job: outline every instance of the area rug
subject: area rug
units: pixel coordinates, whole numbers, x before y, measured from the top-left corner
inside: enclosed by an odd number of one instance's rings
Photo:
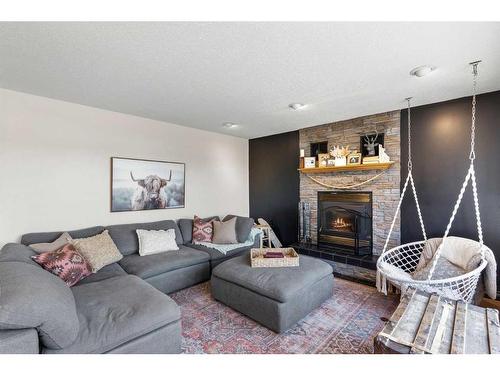
[[[360,353],[364,354],[373,353],[373,338],[383,327],[384,323],[381,318],[389,318],[398,304],[398,298],[394,296],[384,296],[372,287],[336,278],[334,282],[334,292],[332,297],[292,328],[281,334],[277,334],[243,315],[216,301],[210,296],[210,283],[204,283],[175,293],[170,296],[180,305],[182,317],[183,349],[184,353],[290,354],[320,353],[331,354],[339,353],[352,354]]]

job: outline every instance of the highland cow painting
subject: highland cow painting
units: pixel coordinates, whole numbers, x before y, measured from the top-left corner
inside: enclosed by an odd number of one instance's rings
[[[111,160],[111,212],[175,208],[183,208],[185,205],[185,163],[180,163],[137,159],[121,158],[113,157]]]

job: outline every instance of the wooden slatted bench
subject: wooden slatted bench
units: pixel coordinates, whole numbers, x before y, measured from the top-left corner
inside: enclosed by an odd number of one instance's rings
[[[500,327],[498,310],[490,308],[484,308],[469,304],[454,301],[432,294],[432,295],[410,288],[402,297],[399,305],[383,329],[374,339],[374,352],[378,354],[421,354],[425,353],[438,354],[475,354],[500,353]]]

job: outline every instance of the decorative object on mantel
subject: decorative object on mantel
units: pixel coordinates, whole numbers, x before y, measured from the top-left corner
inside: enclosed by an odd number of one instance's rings
[[[375,125],[375,133],[362,135],[360,138],[360,146],[361,152],[363,157],[368,157],[379,156],[379,150],[378,145],[384,145],[384,133],[379,133],[377,128]]]
[[[347,165],[351,166],[352,165],[360,165],[361,163],[361,153],[356,152],[352,152],[354,153],[349,154],[347,158]]]
[[[379,163],[386,163],[390,162],[390,158],[386,152],[385,153],[385,148],[381,145],[379,145]]]
[[[320,154],[329,152],[328,151],[328,143],[327,141],[324,141],[320,142],[310,143],[310,155],[313,157],[317,158],[319,155]]]
[[[265,268],[276,267],[299,267],[299,256],[296,251],[292,248],[286,248],[272,249],[271,251],[267,249],[257,249],[255,248],[251,250],[250,256],[251,260],[251,267],[257,268],[267,267]],[[273,254],[270,256],[266,255],[271,252]]]
[[[336,167],[341,166],[346,166],[347,164],[347,156],[348,156],[350,152],[349,150],[349,146],[334,146],[334,147],[330,149],[330,154],[335,160],[335,165]]]
[[[304,160],[304,169],[311,168],[316,168],[316,158],[314,157],[305,157]]]
[[[299,236],[298,240],[300,242],[311,243],[311,234],[310,230],[311,226],[311,220],[310,203],[305,201],[300,201],[298,209],[299,215]]]
[[[328,160],[330,156],[329,153],[320,153],[322,154],[318,154],[318,167],[323,168],[328,166]]]
[[[300,149],[300,153],[299,162],[300,168],[304,168],[304,161],[305,155],[305,151],[304,149]]]
[[[408,103],[408,173],[385,243],[382,253],[377,262],[377,287],[380,292],[387,293],[388,281],[403,290],[410,287],[430,293],[435,293],[444,297],[469,303],[474,299],[477,286],[481,279],[482,272],[488,265],[487,254],[489,250],[484,243],[479,204],[479,199],[474,167],[475,155],[475,138],[477,67],[480,61],[471,62],[473,70],[473,87],[470,135],[469,167],[443,236],[428,263],[430,267],[423,280],[414,276],[420,260],[424,258],[432,240],[427,239],[425,228],[412,175],[410,98],[406,99]],[[412,189],[423,237],[423,240],[404,244],[388,249],[388,244],[403,200],[409,183]],[[448,236],[467,187],[471,180],[478,238],[478,242],[467,239],[459,239],[462,245],[457,246],[457,244],[445,246],[447,242],[454,243]],[[443,272],[443,263],[447,261],[460,266],[463,271],[459,275]],[[465,259],[469,263],[464,267],[460,262]],[[490,273],[496,275],[496,270]],[[468,245],[471,241],[475,245]],[[440,269],[436,271],[438,264]]]

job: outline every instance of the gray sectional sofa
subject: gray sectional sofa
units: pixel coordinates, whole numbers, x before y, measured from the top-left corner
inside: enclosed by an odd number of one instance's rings
[[[258,247],[258,236],[253,246],[241,247],[224,254],[200,245],[191,244],[192,221],[183,219],[180,223],[182,231],[176,221],[168,220],[155,222],[93,227],[69,232],[74,239],[92,236],[107,230],[123,256],[121,261],[107,266],[70,288],[58,277],[44,270],[29,257],[36,254],[28,245],[35,243],[51,242],[58,238],[62,232],[31,233],[23,235],[20,243],[6,244],[0,253],[0,353],[181,353],[181,316],[179,307],[167,294],[209,280],[212,268],[226,259],[248,252],[251,247]],[[160,230],[172,229],[176,230],[176,240],[180,250],[146,256],[139,256],[136,229]]]

